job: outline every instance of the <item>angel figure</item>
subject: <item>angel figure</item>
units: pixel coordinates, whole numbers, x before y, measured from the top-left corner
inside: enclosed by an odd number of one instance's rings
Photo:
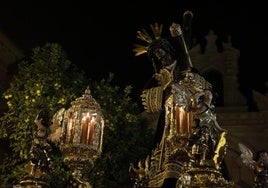
[[[268,151],[266,150],[261,150],[256,153],[254,158],[253,152],[250,149],[244,145],[240,143],[238,144],[241,154],[242,162],[247,166],[254,171],[255,175],[253,187],[256,188],[267,188],[268,186]]]

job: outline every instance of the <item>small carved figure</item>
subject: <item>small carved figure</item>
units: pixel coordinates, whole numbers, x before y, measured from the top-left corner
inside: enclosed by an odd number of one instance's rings
[[[49,113],[45,110],[41,110],[38,114],[34,122],[37,126],[37,130],[34,132],[33,137],[32,145],[30,151],[30,162],[29,160],[27,171],[28,169],[28,175],[23,179],[38,179],[47,180],[48,177],[49,179],[49,173],[52,168],[52,164],[50,156],[50,152],[52,151],[52,147],[47,139],[50,133],[50,128],[49,130],[50,122]]]
[[[267,188],[268,186],[268,151],[266,150],[261,150],[257,152],[255,158],[252,156],[254,156],[253,153],[248,147],[241,143],[238,144],[241,154],[242,162],[252,170],[254,171],[255,175],[253,187],[256,188]]]
[[[148,168],[149,163],[148,160],[148,156],[145,162],[145,167],[143,164],[141,160],[138,163],[138,168],[135,167],[133,163],[130,163],[130,167],[129,169],[130,173],[133,173],[134,171],[134,186],[132,187],[136,188],[139,188],[146,187],[148,177],[148,173],[149,167]]]

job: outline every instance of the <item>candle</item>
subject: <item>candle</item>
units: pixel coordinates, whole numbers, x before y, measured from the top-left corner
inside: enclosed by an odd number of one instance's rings
[[[82,129],[80,137],[80,143],[85,144],[86,144],[87,138],[88,126],[90,117],[89,119],[88,115],[87,113],[87,116],[84,116],[81,121]]]
[[[88,136],[88,143],[86,144],[93,146],[94,131],[94,128],[97,123],[95,120],[95,117],[92,117],[90,124],[90,130]]]

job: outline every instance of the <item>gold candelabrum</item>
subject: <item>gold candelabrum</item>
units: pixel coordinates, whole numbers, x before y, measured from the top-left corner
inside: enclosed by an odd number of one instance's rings
[[[25,187],[30,188],[34,187],[49,188],[50,172],[54,169],[51,168],[50,153],[52,149],[50,145],[51,142],[60,142],[60,150],[62,151],[66,165],[73,171],[73,180],[72,184],[78,185],[79,188],[91,188],[90,183],[84,178],[83,174],[90,171],[94,166],[94,162],[100,155],[102,151],[104,124],[104,120],[100,106],[92,96],[89,88],[87,88],[84,94],[71,103],[71,107],[66,110],[63,108],[57,111],[52,118],[52,126],[49,122],[51,121],[44,122],[44,118],[48,119],[46,114],[42,113],[42,117],[38,115],[35,121],[38,127],[37,131],[35,132],[31,152],[31,159],[28,165],[28,174],[21,180],[19,185],[12,186],[15,188]]]
[[[77,99],[71,103],[71,107],[65,111],[62,122],[61,139],[60,144],[60,148],[64,156],[64,161],[73,171],[73,176],[76,183],[80,184],[84,187],[91,187],[89,183],[83,179],[83,173],[88,172],[92,169],[94,165],[94,161],[99,157],[102,151],[102,147],[104,126],[104,119],[101,110],[100,105],[96,101],[91,95],[89,88],[87,88],[83,96]]]

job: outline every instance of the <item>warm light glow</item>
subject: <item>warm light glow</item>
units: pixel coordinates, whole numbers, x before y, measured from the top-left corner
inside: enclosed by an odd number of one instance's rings
[[[81,132],[80,143],[83,144],[93,146],[94,132],[95,131],[94,126],[97,124],[96,119],[97,114],[96,113],[92,114],[91,115],[88,111],[87,113],[84,113],[82,118],[81,121],[81,125],[82,129]]]
[[[181,107],[177,105],[175,106],[176,116],[176,121],[177,133],[182,134],[188,134],[192,132],[192,121],[193,117],[192,112],[188,112],[186,111]]]

